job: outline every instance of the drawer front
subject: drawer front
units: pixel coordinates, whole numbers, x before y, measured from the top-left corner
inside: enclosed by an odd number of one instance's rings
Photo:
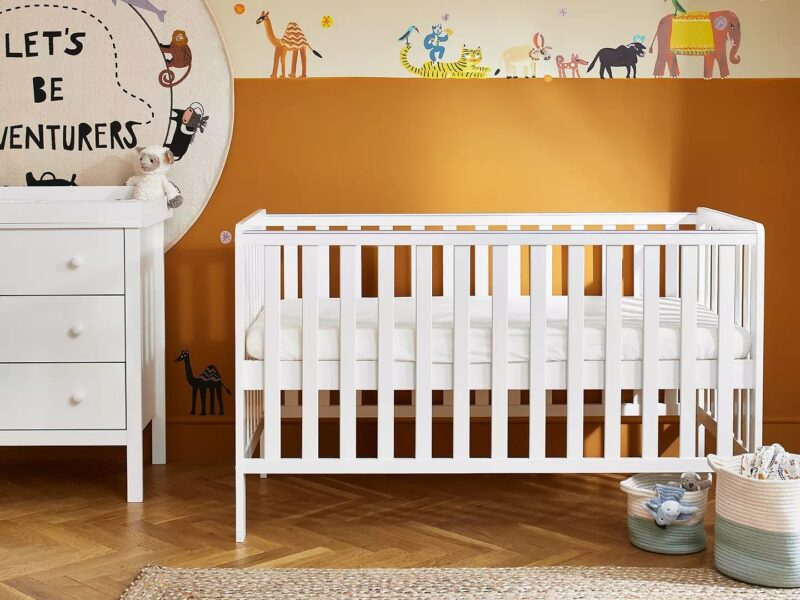
[[[0,295],[79,294],[124,294],[124,238],[122,229],[79,230],[40,229],[36,230],[0,230]]]
[[[125,364],[0,364],[0,430],[39,430],[114,429],[126,429],[125,379]]]
[[[0,303],[0,363],[17,362],[31,363],[38,362],[125,362],[125,308],[123,296],[2,296]]]

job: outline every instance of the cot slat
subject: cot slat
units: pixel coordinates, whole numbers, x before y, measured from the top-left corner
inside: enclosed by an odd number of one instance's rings
[[[742,302],[743,280],[743,246],[735,246],[735,274],[734,289],[734,313],[735,323],[740,326],[742,325]]]
[[[355,281],[354,294],[355,298],[362,298],[362,250],[361,246],[355,246],[355,262],[354,283]],[[347,231],[360,231],[362,227],[358,226],[348,226]]]
[[[492,387],[491,410],[491,458],[506,458],[508,453],[508,401],[507,366],[508,342],[509,246],[492,246],[493,275],[492,294],[492,334],[491,383]]]
[[[670,297],[675,298],[679,297],[679,246],[675,245],[666,245],[665,250],[664,264],[665,270],[665,297]],[[679,230],[679,225],[667,225],[665,230],[672,231]]]
[[[697,274],[699,254],[697,246],[681,246],[681,339],[680,362],[680,414],[679,451],[681,457],[690,458],[696,456],[696,422],[697,394],[695,381],[697,350],[696,339],[697,317]]]
[[[547,284],[548,246],[530,246],[530,322],[531,326],[529,342],[530,369],[529,388],[530,397],[529,436],[529,454],[531,458],[541,458],[545,457],[546,441],[546,309],[548,293]]]
[[[553,247],[549,245],[546,248],[547,265],[545,286],[547,295],[549,297],[553,295]],[[550,225],[541,225],[537,228],[541,231],[552,231],[554,228]]]
[[[679,298],[679,246],[675,245],[666,245],[664,252],[664,270],[665,268],[664,283],[665,297],[675,298]],[[677,405],[678,401],[678,391],[675,389],[665,389],[664,394],[665,402],[672,405]],[[679,225],[668,225],[664,228],[669,231],[674,231],[679,230]]]
[[[644,255],[643,246],[639,245],[635,245],[633,248],[634,270],[634,296],[641,297],[643,292],[643,281],[644,277],[643,270],[643,253]],[[649,227],[645,224],[634,224],[634,230],[646,231]]]
[[[453,283],[454,279],[453,262],[453,246],[443,246],[442,251],[443,295],[452,297],[453,293]],[[455,231],[458,227],[451,225],[442,227],[444,231]]]
[[[474,268],[474,284],[475,296],[488,296],[489,292],[489,246],[474,246],[475,261]],[[479,225],[475,227],[477,231],[486,231],[489,229],[488,225]]]
[[[607,285],[605,292],[606,313],[605,357],[604,419],[604,458],[620,458],[621,431],[621,338],[622,264],[623,246],[609,246],[605,248],[606,254],[604,269]]]
[[[417,264],[416,247],[413,245],[410,249],[410,275],[411,297],[416,296],[416,272]],[[415,225],[411,227],[411,231],[425,231],[425,225]]]
[[[601,290],[602,294],[606,294],[607,284],[607,271],[605,267],[607,259],[607,246],[601,246],[601,260],[603,265],[602,272]],[[618,226],[611,224],[602,225],[602,231],[615,231]]]
[[[732,351],[734,327],[734,292],[735,246],[726,245],[718,247],[717,260],[718,284],[717,283],[718,329],[717,392],[716,401],[718,434],[717,439],[717,453],[724,457],[733,455],[733,390],[732,381],[734,364]]]
[[[743,246],[742,252],[743,256],[742,275],[743,281],[742,304],[742,325],[747,328],[750,328],[751,319],[750,308],[751,296],[750,298],[752,284],[751,277],[751,246]]]
[[[583,376],[584,302],[584,246],[568,246],[568,352],[567,375],[567,458],[581,458],[583,454],[583,409],[584,399]]]
[[[708,245],[703,245],[699,246],[698,271],[698,304],[705,306],[709,306],[708,281],[707,283],[708,276],[707,272],[708,266]],[[699,230],[704,230],[708,227],[700,225],[696,228]]]
[[[378,420],[378,458],[392,458],[394,454],[394,384],[393,380],[394,358],[394,299],[395,293],[394,260],[394,246],[378,246],[378,253]]]
[[[719,287],[719,253],[720,245],[711,246],[711,279],[710,277],[711,285],[711,309],[716,312],[718,309]]]
[[[453,302],[453,426],[453,458],[468,458],[470,443],[470,414],[469,355],[470,351],[469,336],[469,325],[470,313],[469,306],[470,284],[470,246],[456,246],[454,250],[455,265],[453,287],[454,291]]]
[[[659,319],[660,253],[659,246],[645,246],[643,250],[642,266],[643,270],[643,332],[642,377],[642,457],[647,458],[654,458],[658,456],[658,404],[659,400],[658,373],[659,360],[658,349]]]
[[[321,246],[318,251],[318,276],[319,280],[318,295],[319,298],[330,298],[330,248]],[[328,231],[330,227],[324,226],[318,226],[314,228],[318,231]]]
[[[344,459],[352,459],[356,457],[356,355],[355,351],[356,339],[356,314],[355,281],[357,248],[353,246],[341,246],[340,251],[340,378],[339,386],[340,394],[340,457]]]
[[[475,291],[475,296],[489,296],[489,246],[473,246],[473,251],[475,255],[474,269],[475,273],[474,285]],[[489,390],[475,390],[475,404],[478,406],[489,406]],[[475,225],[475,231],[489,231],[489,225]]]
[[[519,297],[521,293],[521,279],[520,275],[521,255],[521,246],[508,246],[508,292],[511,297]],[[509,225],[507,228],[508,231],[517,231],[521,230],[521,225]]]
[[[318,336],[319,324],[318,305],[320,277],[318,271],[320,249],[315,246],[302,246],[302,290],[303,294],[302,307],[302,355],[303,359],[302,380],[302,458],[307,459],[318,459],[318,429],[319,393],[317,373],[318,367]]]
[[[280,370],[280,314],[281,248],[277,246],[265,246],[264,251],[264,365],[263,373],[264,379],[263,407],[264,423],[264,457],[278,459],[281,455],[281,395],[279,374]]]
[[[298,299],[298,246],[294,245],[283,246],[283,264],[284,275],[283,279],[284,287],[284,298],[289,299]],[[283,228],[288,231],[296,231],[298,227],[292,226],[287,226]]]
[[[415,365],[416,371],[415,394],[416,411],[415,424],[416,431],[415,440],[416,448],[415,457],[419,459],[432,458],[432,403],[431,380],[432,295],[432,246],[417,246],[416,251],[416,340]]]

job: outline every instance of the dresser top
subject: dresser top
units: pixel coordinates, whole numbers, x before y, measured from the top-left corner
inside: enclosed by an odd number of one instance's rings
[[[132,200],[133,187],[127,186],[110,187],[94,186],[55,187],[0,187],[0,229],[17,228],[144,228],[164,221],[172,215],[172,210],[167,207],[166,200],[147,202]]]

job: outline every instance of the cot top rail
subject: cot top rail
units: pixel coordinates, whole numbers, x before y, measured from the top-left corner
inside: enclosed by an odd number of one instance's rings
[[[271,246],[295,245],[308,246],[456,246],[581,245],[585,246],[636,245],[648,246],[735,245],[755,245],[759,242],[757,232],[743,231],[687,230],[563,230],[513,231],[386,231],[362,230],[340,231],[336,230],[292,231],[258,229],[258,230],[237,230],[236,244]]]
[[[259,229],[270,226],[298,227],[313,226],[320,227],[409,226],[505,226],[596,225],[696,225],[698,221],[697,213],[679,212],[650,212],[628,213],[599,212],[593,213],[423,213],[407,214],[387,213],[365,214],[286,214],[267,213],[264,209],[255,212],[237,224],[237,231]]]
[[[752,231],[757,232],[759,236],[764,236],[764,228],[762,224],[757,222],[740,217],[727,213],[712,209],[701,207],[697,209],[697,225],[704,226],[716,230],[739,231]]]

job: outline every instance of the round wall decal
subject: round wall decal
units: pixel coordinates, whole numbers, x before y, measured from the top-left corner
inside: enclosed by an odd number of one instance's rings
[[[0,68],[6,100],[0,106],[0,185],[120,185],[135,172],[136,146],[165,145],[177,159],[168,175],[181,191],[185,201],[166,225],[166,244],[169,248],[189,229],[205,207],[220,176],[230,144],[233,116],[233,91],[232,74],[225,47],[215,21],[203,0],[183,0],[179,6],[158,0],[68,0],[37,3],[0,0]]]

